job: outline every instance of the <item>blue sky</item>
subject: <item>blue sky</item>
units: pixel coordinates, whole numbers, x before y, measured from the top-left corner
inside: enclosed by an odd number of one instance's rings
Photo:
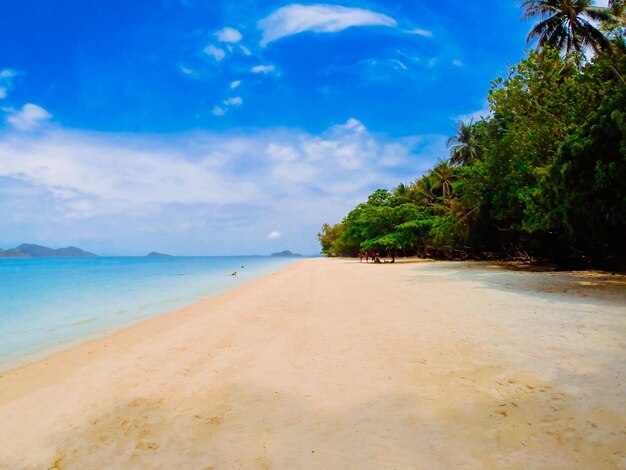
[[[59,246],[71,244],[102,254],[144,254],[152,249],[178,254],[261,254],[283,249],[315,254],[319,250],[315,235],[323,222],[337,223],[346,212],[375,189],[413,180],[446,153],[445,142],[460,120],[484,114],[490,82],[523,57],[529,24],[523,22],[516,2],[504,0],[475,1],[460,8],[458,0],[422,1],[311,3],[197,0],[130,1],[23,0],[3,4],[3,26],[0,30],[0,144],[0,247],[8,248],[24,241]]]

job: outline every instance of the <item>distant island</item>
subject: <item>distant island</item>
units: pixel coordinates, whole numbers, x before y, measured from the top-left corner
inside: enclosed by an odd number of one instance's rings
[[[292,252],[288,250],[285,250],[280,252],[271,254],[272,257],[302,257],[303,255],[295,253]]]
[[[97,257],[97,255],[83,250],[79,248],[72,246],[56,249],[34,244],[21,244],[18,247],[6,250],[0,249],[0,258],[86,258]]]
[[[172,257],[172,255],[160,253],[158,252],[151,252],[145,256],[148,257],[156,257],[160,258],[165,257]]]

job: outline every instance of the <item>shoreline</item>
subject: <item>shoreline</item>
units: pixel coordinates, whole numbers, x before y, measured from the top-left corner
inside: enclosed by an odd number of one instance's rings
[[[0,373],[0,468],[89,468],[105,461],[116,467],[315,468],[366,468],[423,466],[430,468],[502,466],[515,467],[531,463],[536,467],[625,468],[626,454],[622,447],[626,427],[623,364],[626,359],[626,313],[613,296],[589,296],[603,289],[558,273],[509,272],[461,263],[400,263],[379,269],[347,259],[305,259],[183,308],[125,327],[109,336],[88,341],[29,364]]]
[[[153,330],[162,330],[167,326],[174,326],[179,319],[184,317],[188,310],[202,309],[206,303],[222,296],[236,295],[236,291],[245,287],[259,280],[288,269],[301,260],[295,262],[281,268],[277,271],[262,274],[238,284],[200,298],[178,308],[138,320],[130,324],[114,326],[112,330],[96,333],[91,337],[77,339],[67,346],[60,345],[58,350],[47,349],[48,352],[34,353],[40,356],[5,369],[0,369],[0,379],[15,373],[19,373],[23,370],[32,369],[43,369],[52,361],[66,362],[66,355],[72,356],[85,353],[90,357],[97,351],[108,355],[109,351],[102,351],[101,348],[106,347],[108,342],[115,342],[119,336],[123,342],[127,341],[123,336],[137,334],[142,336]],[[0,406],[2,403],[2,397],[0,393]]]
[[[60,318],[57,322],[31,329],[31,333],[39,337],[37,342],[24,342],[20,348],[0,350],[0,373],[40,360],[59,352],[78,346],[86,341],[104,338],[134,324],[179,310],[200,301],[228,291],[256,278],[289,266],[291,262],[276,266],[269,266],[256,267],[239,273],[237,277],[230,276],[231,270],[226,267],[221,277],[210,271],[201,274],[203,287],[199,287],[198,274],[192,273],[193,282],[187,281],[184,289],[178,284],[162,285],[162,290],[169,293],[155,296],[136,295],[131,299],[118,298],[116,289],[124,286],[118,285],[112,290],[113,294],[111,298],[114,302],[96,312],[84,313],[94,309],[90,306],[74,304],[64,310],[56,305],[55,313]],[[145,286],[139,283],[139,292],[154,288],[150,284],[155,282],[151,279],[141,280]],[[71,312],[75,309],[79,313],[70,320],[64,318],[65,311]],[[99,257],[98,261],[118,261],[122,257]],[[49,262],[48,258],[35,259],[30,257],[29,261],[40,261]],[[93,297],[94,301],[104,305],[103,298]],[[227,257],[194,257],[200,259],[229,258]],[[239,262],[248,260],[249,256],[237,257]],[[72,298],[73,293],[66,289],[65,296]],[[188,266],[174,267],[174,269],[188,270]],[[145,257],[131,258],[145,261]],[[92,301],[83,295],[83,301]],[[12,327],[18,334],[20,328]],[[156,263],[161,263],[163,259],[157,259]],[[8,354],[3,357],[3,351]],[[97,281],[90,281],[92,285]],[[58,330],[65,333],[58,334]],[[157,282],[163,283],[159,278]],[[36,318],[34,324],[40,319]]]

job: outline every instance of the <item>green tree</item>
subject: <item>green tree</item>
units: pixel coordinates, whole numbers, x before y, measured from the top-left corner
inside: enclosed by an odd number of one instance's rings
[[[331,225],[327,224],[323,224],[321,231],[316,235],[322,248],[321,253],[329,255],[338,255],[343,254],[344,248],[341,244],[341,236],[344,230],[344,226],[340,224]]]
[[[601,23],[611,21],[613,17],[608,9],[591,6],[591,0],[523,0],[522,5],[525,19],[540,20],[530,31],[527,39],[529,43],[538,39],[538,47],[542,49],[549,47],[563,51],[567,54],[575,51],[583,53],[587,47],[597,53],[610,48],[610,43],[607,37],[598,29],[594,26],[593,22]]]
[[[579,124],[569,133],[560,146],[543,182],[543,189],[549,210],[546,215],[552,226],[562,230],[564,241],[569,248],[592,264],[611,266],[626,266],[626,251],[623,246],[626,235],[626,87],[615,75],[614,71],[626,76],[626,48],[616,43],[616,54],[599,57],[579,78],[580,88],[584,93],[584,98],[591,106],[581,117]]]
[[[442,201],[446,205],[452,196],[453,184],[455,177],[454,169],[450,165],[448,160],[440,160],[433,170],[431,170],[430,175],[434,183],[433,188],[441,191]]]
[[[359,249],[422,254],[426,256],[459,256],[459,249],[467,253],[497,252],[502,255],[546,258],[563,264],[584,262],[603,267],[626,267],[626,251],[623,246],[626,234],[626,87],[622,77],[626,74],[626,45],[622,37],[612,37],[610,53],[602,54],[580,68],[580,54],[562,56],[560,50],[547,47],[540,51],[530,51],[525,59],[510,69],[507,75],[494,81],[488,97],[491,115],[473,125],[472,145],[480,149],[480,158],[463,159],[464,164],[452,165],[445,159],[412,183],[399,185],[393,191],[377,190],[348,214],[341,223],[341,233],[329,244],[336,253],[356,254]],[[458,134],[450,143],[461,144]]]
[[[460,121],[456,134],[448,139],[448,146],[451,147],[451,157],[450,161],[454,164],[467,165],[479,159],[482,152],[478,136],[477,127],[471,120],[470,123],[466,124]]]

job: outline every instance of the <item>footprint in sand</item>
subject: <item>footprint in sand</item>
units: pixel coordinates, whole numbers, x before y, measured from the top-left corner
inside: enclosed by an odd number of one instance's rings
[[[159,448],[159,444],[155,442],[148,442],[140,441],[135,447],[135,449],[142,450],[155,450]]]

